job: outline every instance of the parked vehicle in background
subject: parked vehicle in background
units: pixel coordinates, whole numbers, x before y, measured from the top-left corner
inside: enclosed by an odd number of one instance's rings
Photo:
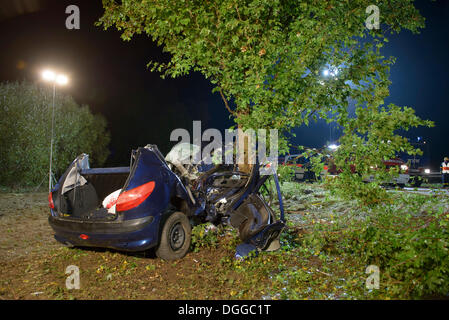
[[[319,177],[317,178],[312,166],[311,160],[302,154],[291,154],[286,156],[282,159],[280,159],[280,164],[292,167],[294,167],[294,177],[296,181],[301,182],[308,181],[310,182],[324,179],[325,176],[338,176],[342,171],[342,169],[336,166],[333,160],[332,153],[326,154],[321,152],[318,154],[322,155],[321,160],[323,164],[323,169],[321,172]],[[407,184],[413,181],[409,172],[409,165],[398,157],[383,161],[384,166],[387,171],[396,167],[399,173],[398,176],[389,181],[384,181],[384,185],[398,186],[402,188]],[[363,177],[363,181],[368,182],[374,181],[374,174],[365,174]],[[351,172],[354,174],[358,174],[356,166],[348,160]],[[379,168],[373,166],[371,169],[373,172]],[[423,172],[426,172],[423,168]]]
[[[440,170],[434,167],[433,171],[431,167],[430,150],[430,146],[428,142],[422,137],[418,136],[415,141],[410,141],[411,145],[418,148],[422,151],[422,155],[409,155],[405,153],[399,154],[400,157],[406,160],[408,168],[408,173],[410,176],[410,184],[418,188],[422,183],[441,183],[441,175]]]
[[[294,177],[296,181],[303,182],[305,181],[312,182],[317,180],[316,174],[313,170],[312,165],[309,159],[302,154],[292,154],[286,156],[281,163],[283,165],[294,167],[295,171],[294,172]],[[323,169],[318,178],[320,181],[324,176],[328,174],[328,166],[325,161],[327,159],[323,156]]]
[[[410,175],[408,171],[409,169],[408,164],[399,158],[396,158],[383,161],[384,166],[387,171],[393,168],[397,168],[399,172],[399,175],[391,181],[384,182],[385,185],[396,185],[400,187],[405,187],[406,184],[410,182]],[[338,176],[342,172],[341,168],[336,167],[331,156],[327,161],[327,171],[330,176]],[[363,182],[370,182],[374,181],[374,174],[367,174],[363,176]],[[349,164],[352,174],[359,174],[355,165],[353,164]],[[372,166],[371,169],[373,172],[379,168]]]
[[[410,182],[413,186],[418,187],[425,181],[423,180],[428,180],[428,178],[430,174],[430,170],[431,169],[420,166],[420,159],[408,159],[407,163],[409,170],[408,168],[408,173],[410,176]]]
[[[410,176],[410,182],[413,186],[418,187],[424,182],[430,182],[430,181],[434,175],[431,171],[430,167],[429,150],[429,144],[420,137],[418,137],[416,142],[410,142],[413,146],[418,148],[423,151],[423,155],[414,155],[411,157],[405,154],[403,156],[406,160],[408,168],[409,168],[408,172]]]
[[[385,170],[389,170],[393,168],[397,168],[399,172],[399,175],[390,181],[385,181],[384,184],[387,185],[394,185],[398,186],[402,188],[410,181],[410,176],[408,172],[409,167],[408,167],[406,162],[399,158],[393,158],[395,159],[384,160],[383,163],[385,166]],[[372,182],[374,179],[374,175],[371,175],[364,178],[364,182]],[[372,167],[373,170],[377,170],[378,168]]]

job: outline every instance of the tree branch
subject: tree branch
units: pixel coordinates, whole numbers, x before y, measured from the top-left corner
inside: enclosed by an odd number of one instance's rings
[[[235,112],[230,109],[227,99],[225,98],[223,93],[221,89],[222,88],[219,88],[219,92],[225,104],[226,109],[233,115],[235,116]]]

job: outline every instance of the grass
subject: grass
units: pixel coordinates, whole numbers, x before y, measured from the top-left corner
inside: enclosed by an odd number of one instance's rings
[[[393,202],[371,209],[363,207],[354,201],[344,201],[333,196],[319,184],[284,183],[282,187],[287,220],[287,227],[281,238],[281,250],[274,252],[262,252],[256,257],[241,261],[234,259],[235,248],[239,241],[235,230],[228,228],[206,229],[206,225],[195,227],[191,253],[179,261],[165,261],[155,258],[153,253],[128,254],[111,250],[96,249],[64,248],[52,239],[52,232],[46,222],[45,195],[0,195],[5,215],[0,217],[0,230],[4,234],[3,244],[0,248],[0,299],[394,299],[399,297],[392,293],[382,275],[379,289],[367,290],[366,285],[368,263],[359,258],[357,253],[342,247],[345,233],[353,221],[364,221],[389,210],[400,216],[411,212],[416,215],[431,210],[448,211],[449,203],[447,196],[441,195],[428,196],[416,194],[395,193]],[[65,286],[67,275],[65,271],[68,265],[76,265],[80,268],[81,290],[68,290]],[[33,209],[18,220],[13,219],[13,215],[18,214],[17,208]],[[28,223],[27,227],[32,233],[25,232],[23,226],[13,222],[19,220]],[[36,234],[40,235],[40,240],[35,242]]]

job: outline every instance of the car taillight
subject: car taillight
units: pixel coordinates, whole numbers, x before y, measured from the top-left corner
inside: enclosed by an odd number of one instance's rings
[[[155,185],[155,181],[151,181],[140,186],[124,192],[119,195],[116,206],[116,211],[126,211],[134,208],[138,206],[153,192]]]
[[[55,208],[54,203],[52,197],[52,192],[50,192],[48,196],[49,207],[52,209],[53,209]]]

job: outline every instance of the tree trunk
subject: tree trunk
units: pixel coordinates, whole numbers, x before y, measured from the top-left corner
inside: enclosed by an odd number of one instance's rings
[[[238,167],[239,171],[246,173],[248,173],[251,171],[253,164],[250,164],[249,157],[249,137],[245,135],[243,129],[239,123],[237,128],[241,130],[238,131],[238,141],[241,141],[243,138],[243,147],[244,159],[243,163],[238,162]],[[237,155],[237,161],[239,160],[238,157],[238,152]]]

